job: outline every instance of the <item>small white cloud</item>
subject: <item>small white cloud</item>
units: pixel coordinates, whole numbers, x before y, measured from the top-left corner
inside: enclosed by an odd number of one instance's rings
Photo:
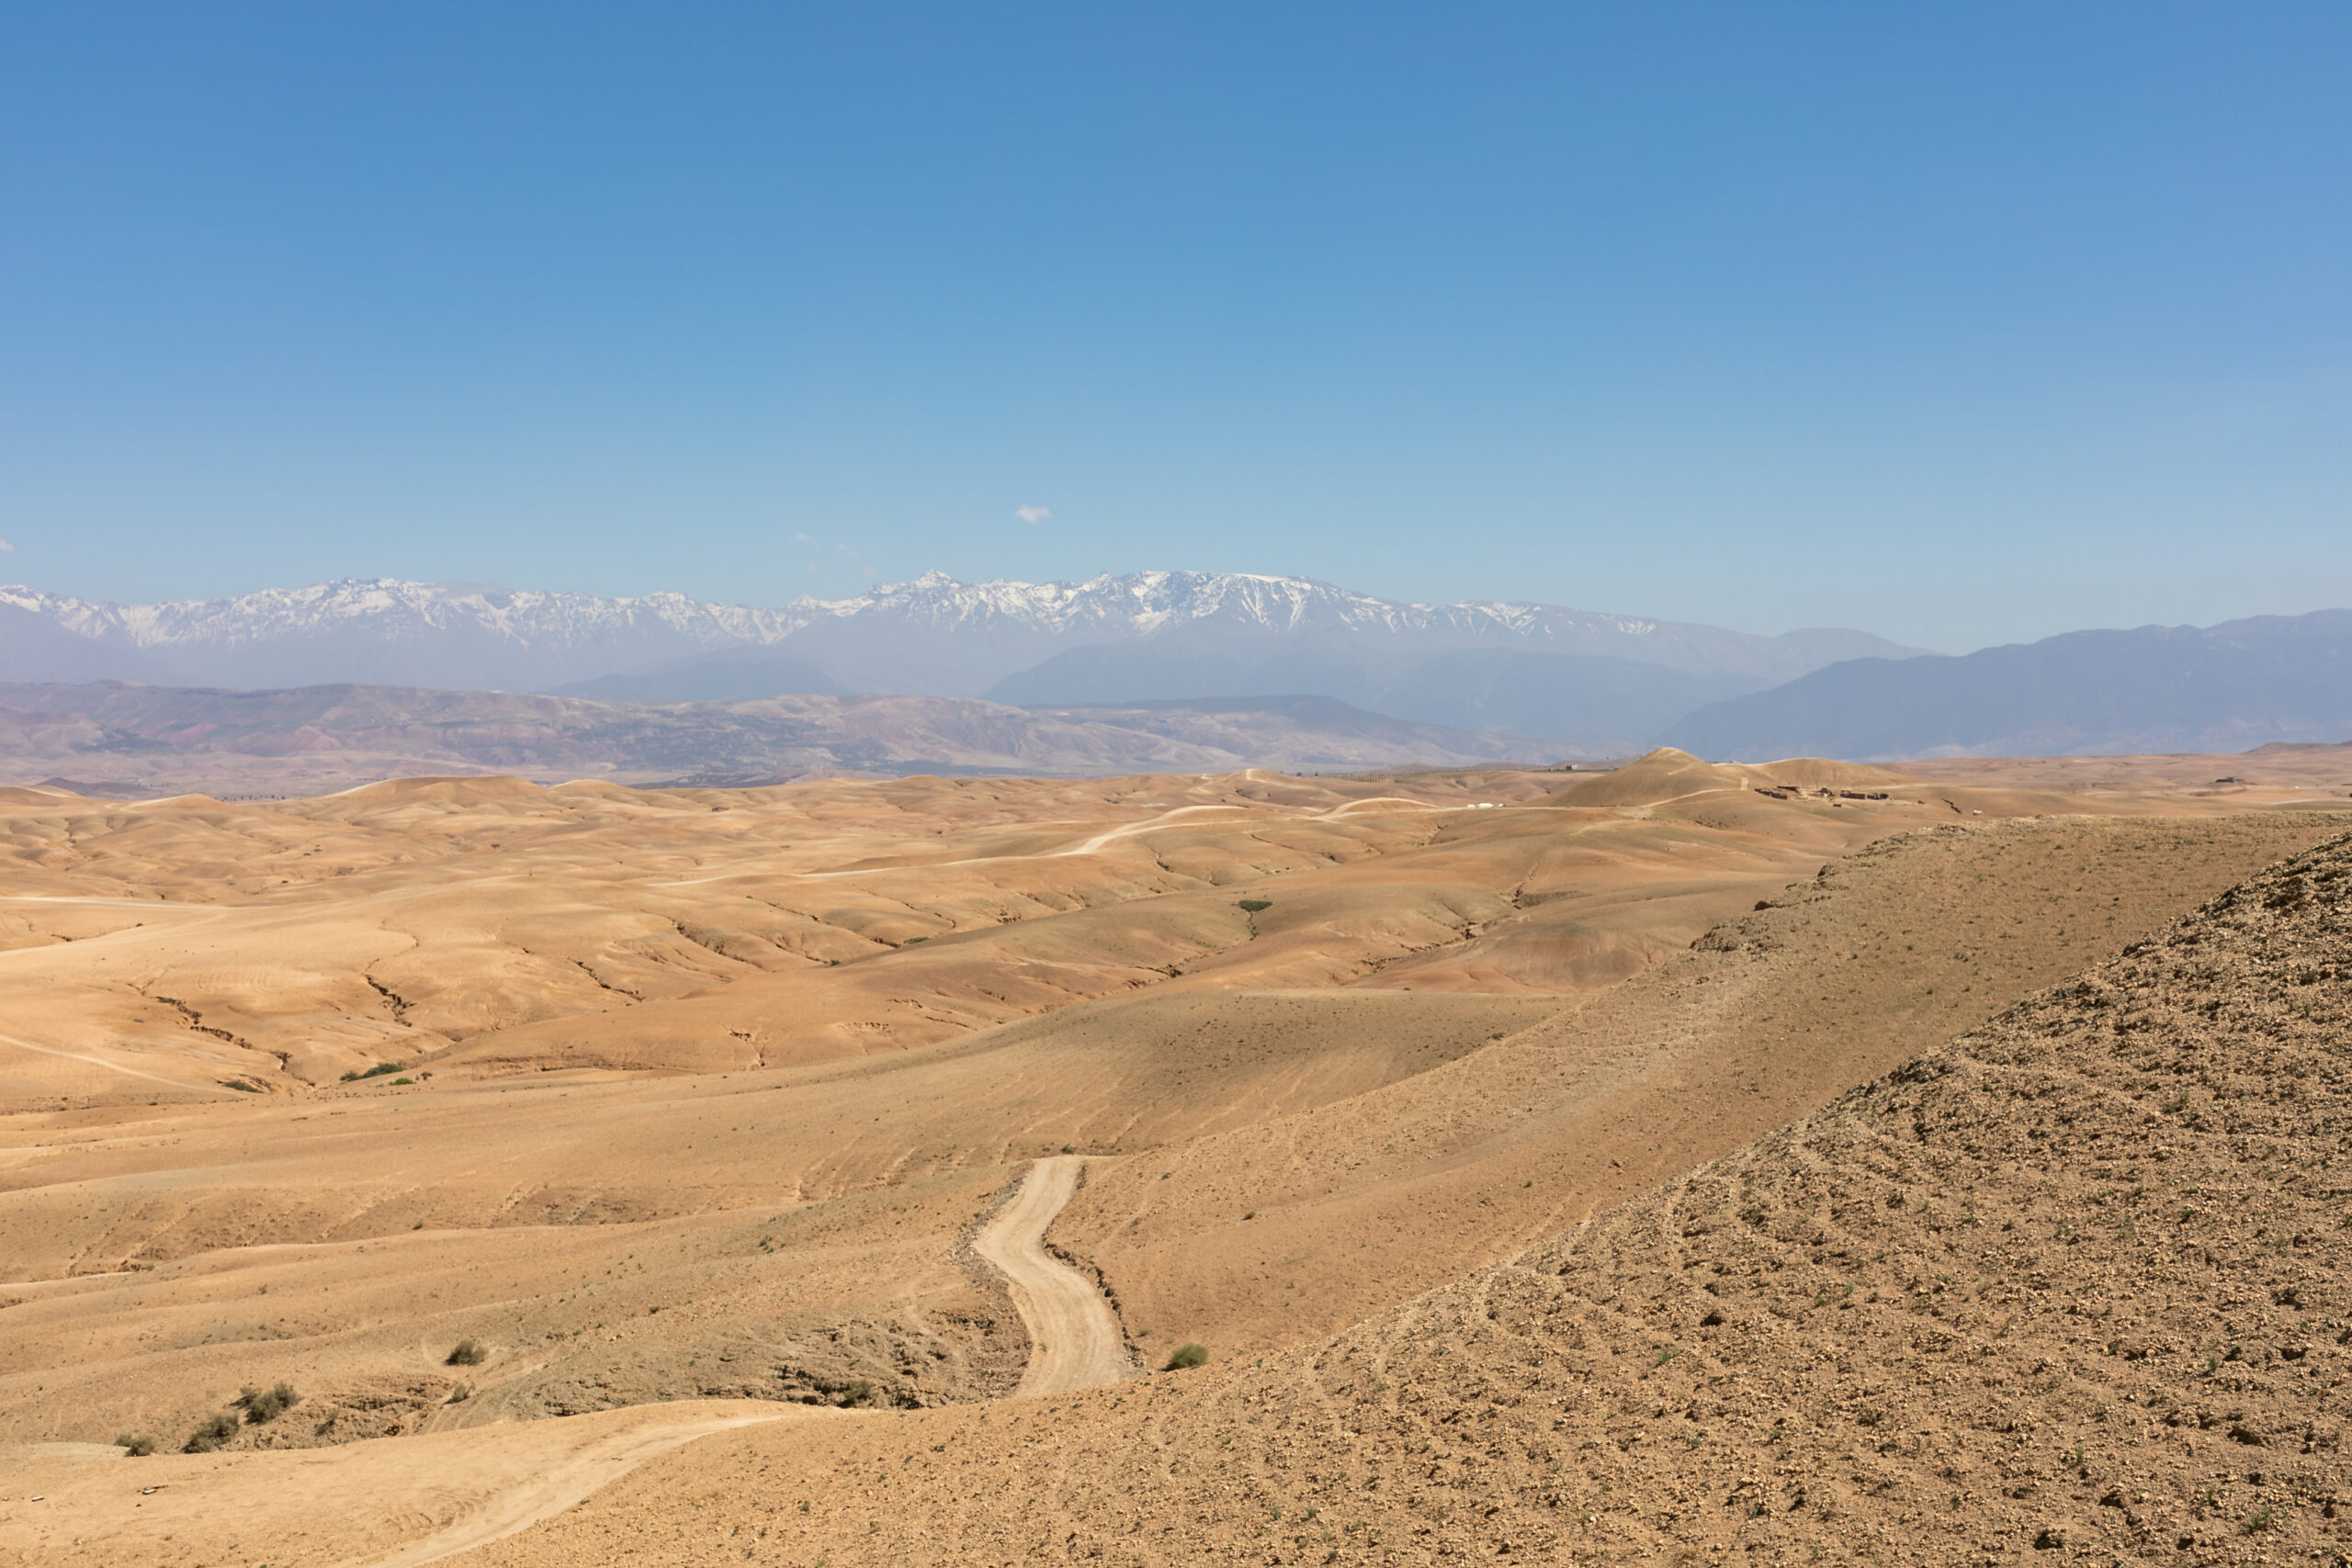
[[[0,553],[15,553],[15,547],[12,542],[5,538],[0,538]]]
[[[1050,510],[1045,507],[1033,505],[1024,505],[1016,509],[1012,514],[1018,519],[1028,524],[1035,525],[1049,519],[1052,515]]]
[[[813,543],[811,536],[805,533],[798,533],[792,536],[796,542],[808,543]]]

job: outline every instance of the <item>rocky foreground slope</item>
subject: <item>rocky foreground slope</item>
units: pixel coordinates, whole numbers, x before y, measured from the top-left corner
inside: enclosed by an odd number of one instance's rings
[[[2352,1539],[2352,1488],[2341,1443],[2352,1354],[2346,1099],[2352,1085],[2352,838],[2288,860],[2116,958],[1766,1138],[1517,1258],[1308,1349],[1043,1401],[749,1432],[682,1450],[561,1517],[467,1559],[484,1563],[1174,1562],[1680,1561],[2340,1562]]]

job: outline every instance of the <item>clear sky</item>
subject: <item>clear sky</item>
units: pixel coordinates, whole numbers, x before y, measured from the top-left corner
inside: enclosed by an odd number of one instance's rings
[[[0,4],[0,581],[129,601],[379,574],[769,604],[922,572],[1041,579],[1159,567],[1305,573],[1394,598],[1526,598],[1766,630],[1843,624],[1949,650],[2093,625],[2199,622],[2352,602],[2352,5],[2321,4],[1168,5],[557,3]]]

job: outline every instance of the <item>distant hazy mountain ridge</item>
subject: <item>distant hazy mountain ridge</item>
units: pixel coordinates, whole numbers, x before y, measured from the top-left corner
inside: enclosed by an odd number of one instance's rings
[[[2334,742],[2352,735],[2352,611],[2330,610],[2292,617],[2257,617],[2213,626],[2084,631],[1949,658],[1854,660],[1825,668],[1773,689],[1702,707],[1666,732],[1661,741],[1724,761],[1823,755],[1867,761],[1928,757],[2235,751],[2271,742]]]
[[[377,579],[145,606],[100,604],[20,587],[0,588],[0,682],[129,681],[161,686],[276,690],[336,684],[542,694],[621,704],[743,703],[785,696],[972,697],[1043,713],[1175,705],[1204,713],[1319,696],[1411,728],[1385,734],[1381,754],[1596,757],[1638,752],[1660,742],[1725,761],[1819,755],[1864,760],[1932,756],[2237,750],[2271,741],[2337,741],[2352,734],[2352,610],[2214,626],[2084,632],[1953,658],[1927,657],[1861,632],[1815,629],[1774,637],[1523,602],[1396,603],[1295,576],[1151,571],[1072,582],[964,582],[936,572],[841,600],[799,599],[776,609],[706,604],[674,592],[622,598]],[[1220,735],[1200,743],[1323,761],[1322,743]]]
[[[739,694],[758,662],[729,659],[731,675],[707,668],[718,656],[760,649],[789,658],[772,676],[835,691],[971,696],[1059,654],[1080,649],[1318,644],[1350,657],[1419,655],[1477,648],[1605,657],[1756,685],[1778,682],[1842,658],[1910,652],[1862,632],[1816,631],[1766,637],[1698,626],[1520,603],[1400,604],[1291,576],[1151,571],[1072,583],[962,582],[938,572],[842,600],[799,599],[776,610],[711,604],[672,593],[620,598],[371,579],[206,600],[123,607],[17,587],[0,589],[0,680],[109,679],[260,688],[348,682],[475,689],[564,691],[646,701]],[[1039,692],[1038,702],[1105,701],[1104,694]],[[1188,695],[1263,694],[1262,682],[1245,692],[1183,693]],[[1112,694],[1108,700],[1167,694],[1156,689]]]

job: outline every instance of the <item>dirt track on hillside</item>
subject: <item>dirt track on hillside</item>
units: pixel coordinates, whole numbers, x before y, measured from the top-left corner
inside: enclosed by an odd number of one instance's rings
[[[1032,1341],[1032,1357],[1015,1396],[1051,1393],[1118,1381],[1134,1373],[1117,1320],[1094,1283],[1044,1251],[1044,1231],[1071,1199],[1087,1161],[1082,1156],[1059,1156],[1036,1160],[1011,1201],[981,1229],[974,1250],[1005,1274]]]
[[[380,1548],[341,1559],[347,1568],[420,1568],[509,1537],[570,1509],[648,1461],[712,1433],[775,1420],[815,1417],[820,1412],[773,1404],[753,1413],[718,1413],[715,1401],[637,1407],[572,1422],[532,1423],[501,1432],[485,1427],[400,1442],[368,1443],[302,1454],[239,1456],[229,1478],[195,1473],[201,1461],[171,1460],[136,1472],[178,1487],[151,1520],[110,1519],[116,1538],[103,1544],[137,1552],[157,1525],[175,1533],[304,1482],[330,1495],[356,1489],[385,1502],[401,1517],[445,1516],[444,1526],[386,1554]],[[1086,1160],[1076,1156],[1036,1160],[1013,1197],[979,1233],[975,1250],[1006,1275],[1033,1342],[1029,1366],[1015,1396],[1064,1392],[1120,1380],[1133,1373],[1116,1319],[1092,1282],[1044,1251],[1043,1234],[1073,1196]],[[64,1496],[77,1488],[130,1492],[107,1455],[59,1466],[42,1489]],[[29,1517],[15,1530],[0,1529],[0,1551],[47,1551],[52,1543]],[[470,1451],[455,1466],[440,1450],[453,1446]]]
[[[1006,1275],[1033,1342],[1028,1367],[1014,1397],[1063,1392],[1121,1380],[1134,1372],[1116,1318],[1093,1283],[1044,1250],[1044,1233],[1075,1193],[1086,1159],[1076,1156],[1035,1160],[1012,1199],[982,1228],[974,1249]],[[714,1432],[799,1413],[780,1411],[754,1416],[706,1419],[683,1425],[617,1432],[505,1491],[440,1531],[388,1557],[369,1560],[368,1568],[417,1568],[509,1536],[564,1511],[650,1458]]]

